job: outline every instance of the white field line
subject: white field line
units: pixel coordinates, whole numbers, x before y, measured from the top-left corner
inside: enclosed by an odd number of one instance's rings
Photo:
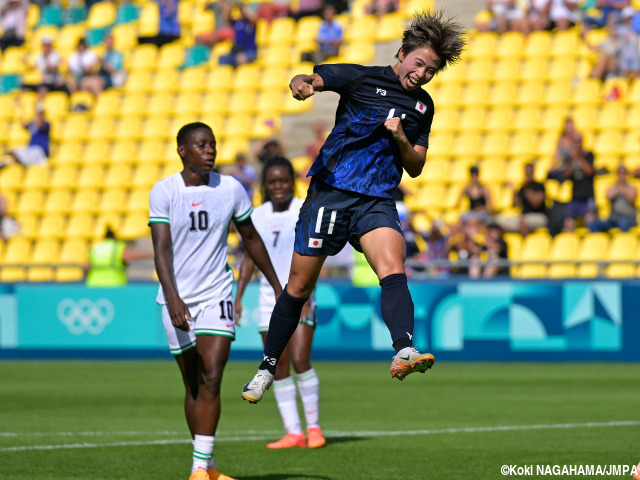
[[[326,438],[339,437],[378,437],[414,435],[412,436],[448,434],[494,432],[540,430],[571,429],[640,426],[640,421],[614,421],[610,422],[568,423],[558,424],[522,425],[459,428],[424,430],[372,431],[334,431],[328,430],[324,431]],[[89,443],[85,442],[70,444],[40,445],[31,445],[7,447],[0,448],[0,452],[13,452],[43,450],[72,449],[115,447],[144,446],[176,444],[187,444],[192,442],[187,438],[174,439],[141,441],[129,441],[102,443]],[[1,436],[18,438],[23,437],[72,436],[107,436],[130,435],[184,435],[183,432],[168,432],[58,432],[48,433],[44,432],[34,433],[2,433]],[[216,435],[216,441],[228,442],[249,441],[267,441],[273,439],[273,435],[282,432],[265,432],[247,431],[241,436]]]

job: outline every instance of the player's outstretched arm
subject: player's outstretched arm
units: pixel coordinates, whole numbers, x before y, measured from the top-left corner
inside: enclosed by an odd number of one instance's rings
[[[172,323],[175,327],[189,332],[189,326],[187,320],[191,320],[191,316],[187,306],[180,297],[173,279],[171,260],[171,240],[170,225],[162,223],[152,223],[151,226],[152,239],[154,252],[154,260],[157,274],[163,289]]]
[[[403,167],[412,178],[420,175],[424,167],[426,159],[427,148],[419,145],[412,145],[407,138],[402,127],[401,117],[393,117],[386,120],[384,124],[386,129],[390,132],[399,145],[402,163]]]
[[[299,100],[304,100],[315,94],[315,91],[322,91],[324,84],[322,77],[315,73],[311,75],[300,74],[293,77],[289,86],[292,92],[293,97]]]
[[[242,311],[242,300],[246,287],[252,276],[255,268],[255,264],[253,260],[249,255],[245,255],[243,260],[239,268],[239,272],[235,300],[235,309],[236,325],[240,326],[240,322]]]
[[[283,290],[278,279],[263,241],[252,222],[251,218],[241,222],[235,223],[237,229],[242,238],[245,249],[247,253],[251,258],[255,264],[265,277],[274,290],[277,298]]]

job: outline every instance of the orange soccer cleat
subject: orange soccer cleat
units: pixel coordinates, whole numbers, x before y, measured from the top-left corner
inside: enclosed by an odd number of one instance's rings
[[[308,445],[309,448],[318,448],[323,447],[326,443],[325,439],[320,428],[321,427],[311,427],[307,429]]]
[[[222,474],[216,469],[212,469],[208,470],[208,473],[210,480],[236,480],[226,475]]]
[[[412,348],[411,349],[407,348],[407,353],[400,352],[393,357],[392,363],[390,369],[392,377],[397,378],[402,381],[408,375],[415,372],[424,373],[434,365],[435,359],[433,355],[428,353],[424,354],[420,354],[416,349]]]
[[[274,449],[278,449],[298,447],[306,447],[307,445],[305,437],[303,433],[297,434],[291,433],[287,433],[283,438],[275,442],[268,444],[266,448]]]
[[[201,470],[199,469],[194,472],[190,475],[189,480],[210,480],[210,476],[208,474],[205,470]]]

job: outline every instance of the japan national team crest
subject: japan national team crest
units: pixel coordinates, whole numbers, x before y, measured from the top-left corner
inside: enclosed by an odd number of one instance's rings
[[[311,248],[320,248],[322,247],[323,239],[314,238],[310,238],[309,241],[309,245],[307,245]]]
[[[417,101],[415,108],[417,110],[422,114],[425,114],[427,110],[427,106],[421,102],[419,101]]]

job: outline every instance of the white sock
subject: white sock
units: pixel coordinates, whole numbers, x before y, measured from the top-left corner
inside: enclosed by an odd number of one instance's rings
[[[275,398],[287,433],[302,434],[301,425],[297,404],[297,396],[296,387],[292,377],[288,377],[281,380],[275,380],[273,384]]]
[[[209,465],[213,458],[214,436],[195,435],[195,438],[193,442],[194,449],[193,450],[193,464],[191,473],[192,473],[199,469],[207,471]]]
[[[319,380],[314,369],[312,369],[297,375],[297,384],[304,408],[307,428],[315,427],[319,427]]]

